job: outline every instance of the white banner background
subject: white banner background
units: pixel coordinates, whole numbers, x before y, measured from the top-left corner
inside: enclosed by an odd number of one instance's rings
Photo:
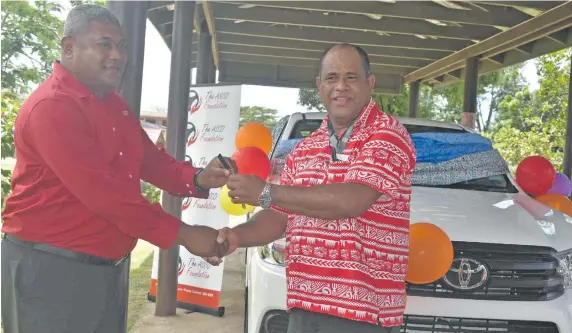
[[[239,127],[241,85],[214,85],[212,86],[195,86],[191,87],[189,107],[189,115],[186,134],[186,160],[190,159],[195,167],[204,167],[215,157],[219,154],[230,157],[235,151],[235,137]],[[199,257],[190,254],[185,248],[181,246],[179,256],[177,301],[184,302],[215,308],[219,306],[223,275],[224,263],[219,266],[212,266]],[[197,224],[219,229],[229,225],[229,215],[220,207],[218,195],[221,189],[211,189],[209,199],[188,198],[183,200],[182,220],[186,223],[192,225]],[[150,294],[156,295],[156,282],[158,271],[158,248],[155,247]]]

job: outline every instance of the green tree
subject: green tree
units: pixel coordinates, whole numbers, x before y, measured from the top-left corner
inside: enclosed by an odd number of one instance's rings
[[[94,4],[102,6],[102,7],[106,7],[106,1],[102,0],[85,0],[83,1],[70,1],[71,6],[74,7],[83,4]]]
[[[11,91],[4,91],[1,101],[1,117],[2,121],[1,128],[2,132],[1,143],[1,154],[2,158],[11,157],[15,157],[14,136],[14,124],[17,113],[20,107],[20,104]],[[2,197],[0,205],[0,209],[4,209],[4,202],[5,198],[11,191],[11,171],[2,169],[1,172],[2,179],[1,180],[1,193]]]
[[[240,118],[239,127],[249,122],[259,122],[264,124],[269,129],[273,128],[277,121],[277,110],[273,109],[266,108],[258,106],[241,106],[240,111]]]
[[[63,9],[59,2],[45,1],[28,2],[24,1],[9,1],[3,0],[1,4],[2,22],[1,60],[2,90],[9,90],[19,95],[28,93],[32,86],[42,81],[51,71],[53,61],[57,59],[59,47],[59,39],[63,25],[57,15],[61,13]]]
[[[147,183],[148,182],[141,181],[141,190],[143,197],[145,197],[149,202],[154,203],[159,203],[160,201],[161,191],[156,187],[151,184]]]
[[[563,162],[564,136],[566,125],[566,116],[568,101],[568,88],[571,54],[571,48],[540,57],[535,61],[539,78],[539,88],[531,92],[528,87],[524,87],[514,95],[507,95],[499,105],[499,119],[493,126],[488,136],[510,165],[513,170],[525,158],[532,155],[539,155],[548,158],[554,165],[557,170],[562,170]]]
[[[14,123],[22,100],[34,85],[40,83],[50,72],[53,61],[57,58],[59,46],[58,40],[62,27],[62,22],[57,16],[63,9],[59,3],[46,1],[29,2],[23,1],[5,1],[1,2],[1,16],[2,34],[1,49],[2,97],[1,105],[2,127],[1,150],[2,158],[15,158],[14,137]],[[11,170],[1,170],[2,178],[1,186],[2,194],[1,206],[3,209],[5,197],[10,193]]]
[[[489,73],[481,77],[479,83],[478,112],[477,123],[477,127],[480,132],[487,132],[490,130],[494,120],[498,116],[500,109],[500,105],[507,96],[513,96],[527,86],[527,82],[521,72],[523,66],[520,64]],[[488,105],[485,111],[485,99]]]
[[[301,88],[299,90],[297,104],[306,107],[309,111],[313,111],[313,110],[321,112],[326,111],[319,97],[317,89]]]

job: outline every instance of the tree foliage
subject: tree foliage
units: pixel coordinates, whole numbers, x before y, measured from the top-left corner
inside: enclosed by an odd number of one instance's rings
[[[14,123],[22,101],[33,86],[39,83],[50,73],[52,64],[57,57],[59,49],[59,37],[63,24],[57,15],[64,9],[58,2],[40,1],[35,2],[17,1],[7,1],[3,0],[1,4],[1,14],[2,36],[1,46],[2,50],[0,62],[2,77],[2,96],[1,107],[2,127],[1,150],[2,158],[15,158],[14,137]],[[10,192],[11,170],[1,170],[2,178],[1,188],[2,194],[1,206],[4,207],[4,199]]]
[[[239,127],[249,122],[259,122],[264,124],[269,129],[273,128],[277,121],[277,110],[273,109],[266,108],[258,106],[241,106],[240,111],[240,120]]]
[[[522,64],[483,75],[479,78],[478,91],[479,98],[478,119],[477,125],[479,130],[484,132],[488,131],[498,111],[498,106],[505,96],[515,93],[524,87],[526,82],[521,73]],[[464,99],[464,84],[460,82],[442,87],[432,88],[424,84],[420,86],[419,109],[419,117],[425,119],[431,119],[449,122],[459,122],[461,118]],[[372,97],[384,111],[393,115],[402,116],[407,116],[409,107],[409,85],[404,85],[400,95],[386,95],[376,94]],[[299,89],[298,104],[306,107],[310,110],[324,111],[325,110],[320,100],[316,89]],[[485,101],[491,101],[485,109]]]
[[[514,170],[520,161],[530,155],[540,155],[549,159],[558,171],[562,171],[565,145],[564,134],[566,130],[566,117],[568,101],[568,89],[570,77],[570,71],[571,49],[567,49],[540,57],[536,61],[537,74],[539,75],[539,89],[532,91],[526,86],[513,94],[507,95],[499,105],[498,119],[487,136],[491,139],[496,147]]]
[[[5,1],[1,3],[2,22],[1,61],[2,85],[3,90],[10,90],[17,94],[24,94],[28,92],[33,84],[41,82],[50,72],[53,61],[57,59],[59,50],[59,39],[63,25],[57,15],[61,13],[63,8],[59,2],[45,1],[28,2],[24,1]]]

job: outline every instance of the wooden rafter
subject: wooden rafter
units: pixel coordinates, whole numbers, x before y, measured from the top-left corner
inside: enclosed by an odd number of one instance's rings
[[[370,56],[370,62],[383,84],[379,89],[385,93],[398,92],[403,79],[408,82],[414,78],[437,86],[450,84],[464,79],[464,68],[467,57],[482,58],[478,73],[482,74],[519,63],[572,45],[572,12],[569,3],[553,1],[522,1],[446,0],[424,1],[263,1],[245,0],[197,1],[203,8],[200,19],[195,18],[194,29],[199,34],[203,18],[212,36],[213,57],[217,68],[223,67],[222,78],[248,84],[312,87],[320,52],[333,44],[347,42],[362,46]],[[173,11],[167,9],[173,1],[155,1],[150,3],[149,18],[170,48],[171,42]],[[194,43],[192,59],[196,59],[198,43]],[[402,77],[401,82],[394,77]]]
[[[217,37],[216,39],[217,34],[215,26],[215,21],[212,10],[210,6],[209,1],[204,0],[201,1],[203,8],[205,17],[211,37],[212,46],[212,50],[214,61],[215,66],[219,69],[220,61],[218,48]]]

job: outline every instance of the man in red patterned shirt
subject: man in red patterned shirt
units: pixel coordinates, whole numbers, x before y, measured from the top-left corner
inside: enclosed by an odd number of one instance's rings
[[[232,174],[227,184],[234,202],[265,207],[246,223],[231,229],[225,228],[220,231],[218,242],[229,240],[229,253],[239,247],[248,247],[266,244],[279,238],[286,232],[287,306],[291,313],[288,333],[311,332],[391,332],[399,332],[405,307],[405,276],[407,269],[411,181],[416,155],[409,133],[397,120],[381,111],[371,98],[376,79],[370,71],[368,56],[360,47],[341,43],[326,51],[321,60],[321,70],[316,81],[320,97],[328,112],[321,127],[295,147],[288,157],[279,185],[272,185],[254,176]],[[220,258],[209,258],[215,265]]]

